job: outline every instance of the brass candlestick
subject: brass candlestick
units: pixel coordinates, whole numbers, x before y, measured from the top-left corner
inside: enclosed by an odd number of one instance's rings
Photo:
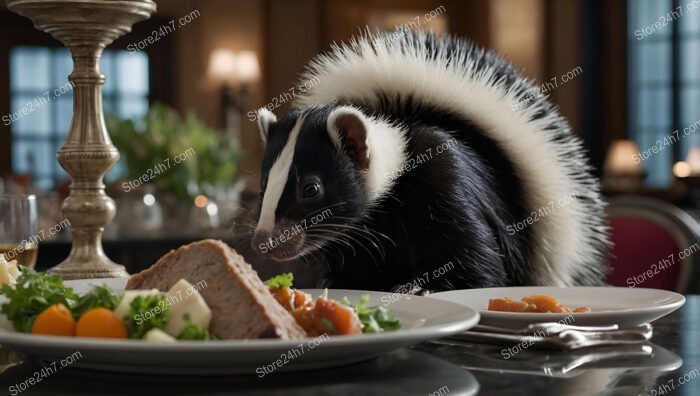
[[[58,152],[57,160],[72,178],[69,195],[62,207],[62,213],[71,224],[73,243],[70,255],[66,260],[48,272],[62,275],[66,279],[75,279],[129,276],[123,265],[114,264],[105,254],[102,247],[102,235],[105,227],[113,220],[116,210],[114,201],[104,193],[103,175],[119,160],[119,154],[110,139],[104,123],[102,100],[102,86],[105,80],[98,67],[103,49],[117,38],[131,31],[132,24],[149,18],[156,8],[156,4],[150,0],[7,0],[8,9],[31,19],[37,29],[45,31],[63,43],[71,52],[75,68],[68,78],[74,85],[74,110],[70,131],[64,145]]]

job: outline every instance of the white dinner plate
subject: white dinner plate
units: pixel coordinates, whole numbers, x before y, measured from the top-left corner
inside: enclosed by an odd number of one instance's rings
[[[676,310],[684,304],[685,298],[680,294],[664,290],[640,288],[603,287],[504,287],[449,291],[432,294],[430,298],[459,303],[478,311],[481,316],[480,324],[514,328],[519,328],[535,322],[557,322],[583,326],[617,324],[621,327],[635,326],[651,322]],[[496,312],[487,310],[490,299],[509,297],[517,300],[530,295],[550,295],[565,305],[571,307],[589,307],[592,312],[580,313],[524,313]]]
[[[34,335],[0,330],[0,344],[5,348],[36,357],[53,360],[71,358],[75,367],[120,372],[189,375],[210,375],[243,374],[262,376],[281,371],[298,371],[337,366],[363,361],[396,349],[409,346],[429,339],[447,336],[465,331],[475,325],[479,319],[479,313],[462,305],[430,298],[373,292],[345,290],[328,290],[329,298],[340,299],[346,296],[353,303],[357,303],[362,295],[369,294],[371,306],[389,303],[387,307],[402,321],[401,330],[379,334],[366,334],[355,336],[331,336],[324,340],[316,338],[289,341],[272,339],[199,341],[183,341],[172,344],[153,344],[137,340],[107,340],[88,338]],[[126,280],[110,280],[66,281],[78,293],[84,293],[91,284],[105,283],[116,290],[123,289]],[[315,296],[320,295],[323,290],[306,290]]]

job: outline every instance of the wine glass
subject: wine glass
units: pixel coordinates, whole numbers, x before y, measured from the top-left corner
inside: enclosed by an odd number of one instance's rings
[[[36,199],[35,195],[0,195],[0,254],[4,254],[6,260],[11,261],[16,260],[17,264],[33,268],[36,263],[38,252],[38,243],[42,240],[41,236],[37,231],[38,220]]]

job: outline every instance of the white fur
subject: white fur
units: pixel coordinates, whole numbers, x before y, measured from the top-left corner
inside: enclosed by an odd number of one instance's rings
[[[271,168],[268,176],[267,187],[263,199],[260,218],[256,228],[256,232],[260,231],[269,232],[273,231],[275,224],[275,213],[287,182],[288,176],[292,165],[295,148],[301,127],[304,121],[304,117],[300,117],[290,132],[287,142]]]
[[[270,125],[277,121],[276,115],[269,110],[265,108],[260,108],[257,112],[257,122],[260,136],[264,144],[266,143],[269,132]]]
[[[556,213],[538,217],[538,221],[530,225],[533,237],[533,252],[531,260],[535,269],[531,282],[544,285],[571,285],[575,275],[598,254],[590,241],[595,240],[600,244],[600,237],[592,234],[605,230],[605,226],[588,219],[587,207],[580,199],[558,208],[558,200],[573,194],[588,198],[602,207],[597,185],[591,178],[581,175],[590,169],[582,155],[580,141],[571,134],[568,125],[543,97],[514,111],[509,104],[522,99],[524,91],[534,86],[524,79],[509,87],[500,81],[495,81],[493,69],[477,70],[474,58],[482,54],[477,51],[461,51],[455,54],[439,49],[434,61],[426,61],[425,48],[402,48],[398,41],[379,36],[366,35],[347,46],[336,46],[331,53],[314,59],[304,77],[307,81],[321,81],[298,99],[296,105],[307,106],[340,100],[350,103],[377,104],[376,92],[380,89],[389,95],[405,96],[412,95],[473,122],[498,143],[513,163],[522,181],[526,197],[528,212],[536,212],[554,202]],[[370,146],[390,149],[397,146],[388,126],[371,135]],[[544,109],[547,115],[535,121],[530,121],[534,113]],[[553,131],[544,129],[553,123],[560,127]],[[387,169],[395,167],[393,159]],[[564,134],[560,143],[554,140]]]
[[[365,116],[362,112],[352,106],[342,106],[332,111],[327,120],[327,129],[335,146],[340,150],[342,146],[339,133],[335,125],[337,118],[345,114],[352,114],[363,122],[367,131],[367,139],[366,143],[368,147],[369,166],[364,175],[367,198],[370,204],[376,203],[390,188],[394,180],[400,173],[400,168],[407,162],[405,132],[398,128],[392,126],[385,121]]]

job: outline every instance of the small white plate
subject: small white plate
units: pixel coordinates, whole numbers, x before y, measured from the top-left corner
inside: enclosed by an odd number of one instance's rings
[[[384,302],[389,303],[388,308],[402,321],[402,330],[378,334],[367,334],[355,336],[332,336],[324,340],[309,338],[293,341],[269,339],[239,340],[221,340],[208,342],[184,341],[173,344],[153,344],[137,340],[110,340],[53,336],[43,336],[0,330],[0,343],[3,347],[32,356],[53,360],[72,356],[76,352],[80,352],[80,358],[74,360],[73,366],[108,371],[145,374],[207,375],[244,374],[263,376],[279,371],[300,371],[344,365],[369,359],[399,348],[406,347],[429,339],[443,337],[462,332],[474,326],[479,321],[479,313],[458,304],[422,297],[349,290],[328,290],[329,298],[340,299],[346,296],[353,303],[357,303],[362,295],[369,294],[371,305],[380,305]],[[117,290],[123,289],[125,280],[66,281],[78,293],[86,292],[90,284],[105,284]],[[306,290],[317,297],[323,290]]]
[[[685,298],[680,294],[664,290],[639,288],[603,287],[504,287],[449,291],[432,294],[431,298],[459,303],[478,311],[481,316],[481,324],[513,328],[526,327],[529,323],[542,322],[559,322],[574,325],[587,326],[617,324],[621,327],[635,326],[651,322],[676,310],[684,304]],[[555,298],[565,305],[571,307],[589,307],[592,312],[582,313],[526,313],[496,312],[487,310],[490,299],[509,297],[517,300],[530,295],[547,295]]]

